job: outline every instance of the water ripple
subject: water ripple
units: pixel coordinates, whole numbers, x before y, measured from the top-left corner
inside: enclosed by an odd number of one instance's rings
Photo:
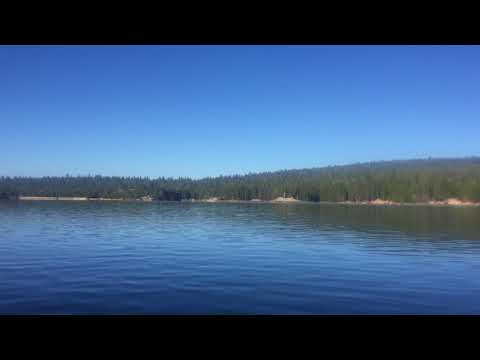
[[[139,313],[312,314],[351,314],[480,313],[480,209],[389,207],[349,207],[332,205],[206,204],[150,203],[0,202],[0,313],[34,314],[38,313],[107,314]]]

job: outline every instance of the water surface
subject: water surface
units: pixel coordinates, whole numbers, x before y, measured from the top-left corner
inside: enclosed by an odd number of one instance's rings
[[[3,201],[0,205],[0,314],[480,314],[480,208],[460,208],[417,206],[369,206],[302,204],[231,204],[37,201],[25,202]]]

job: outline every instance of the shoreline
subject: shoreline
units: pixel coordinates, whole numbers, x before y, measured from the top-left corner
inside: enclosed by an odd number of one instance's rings
[[[125,201],[125,199],[105,198],[98,198],[76,197],[53,197],[31,196],[20,196],[16,199],[12,199],[14,200],[25,201]]]
[[[177,201],[183,203],[227,203],[264,204],[317,204],[336,205],[369,206],[423,206],[446,207],[476,207],[480,206],[480,202],[463,202],[456,199],[450,199],[443,201],[417,202],[406,202],[402,203],[390,201],[379,200],[379,199],[372,201],[360,201],[356,202],[350,201],[335,202],[329,201],[321,201],[317,202],[297,200],[292,198],[286,199],[262,200],[257,199],[251,200],[228,200],[214,199],[189,200]],[[178,202],[176,201],[171,201],[135,199],[100,198],[74,197],[52,197],[30,196],[20,196],[19,198],[10,200],[27,201],[110,201],[133,202]]]

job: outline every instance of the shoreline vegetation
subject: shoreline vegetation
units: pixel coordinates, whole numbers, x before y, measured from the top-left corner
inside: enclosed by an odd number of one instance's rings
[[[298,203],[311,204],[331,204],[354,205],[372,205],[391,206],[414,205],[447,206],[480,206],[480,202],[463,201],[455,198],[451,198],[444,201],[434,201],[409,203],[395,202],[387,200],[377,199],[369,201],[342,201],[338,202],[320,201],[316,202],[308,201],[301,201],[291,197],[278,197],[273,200],[265,200],[257,199],[245,200],[221,199],[214,197],[213,198],[201,199],[197,200],[193,199],[189,200],[182,200],[179,202],[200,203],[258,203],[281,204],[294,204]],[[28,196],[20,196],[15,200],[24,201],[111,201],[134,202],[165,202],[161,200],[155,200],[151,198],[145,197],[138,199],[106,198],[69,197],[50,197]]]
[[[235,202],[292,204],[297,203],[332,203],[358,205],[389,205],[413,204],[439,206],[473,206],[480,205],[480,157],[468,157],[470,158],[427,159],[383,161],[317,168],[302,169],[212,177],[199,179],[183,178],[166,178],[130,177],[90,175],[86,176],[26,177],[12,177],[0,176],[0,199],[23,200],[123,201],[177,201],[219,203]]]

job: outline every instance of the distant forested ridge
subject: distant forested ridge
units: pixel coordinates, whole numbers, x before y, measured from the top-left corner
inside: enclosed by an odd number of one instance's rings
[[[254,199],[271,200],[284,194],[306,201],[370,201],[378,198],[399,202],[413,202],[440,201],[450,198],[472,201],[480,201],[480,157],[444,159],[397,160],[308,169],[286,170],[243,175],[211,177],[195,180],[184,178],[164,178],[89,176],[44,177],[40,178],[22,177],[0,177],[0,198],[14,198],[20,196],[48,196],[137,199],[143,196],[150,196],[159,200],[170,200],[174,201],[215,197],[227,200],[249,200]]]

